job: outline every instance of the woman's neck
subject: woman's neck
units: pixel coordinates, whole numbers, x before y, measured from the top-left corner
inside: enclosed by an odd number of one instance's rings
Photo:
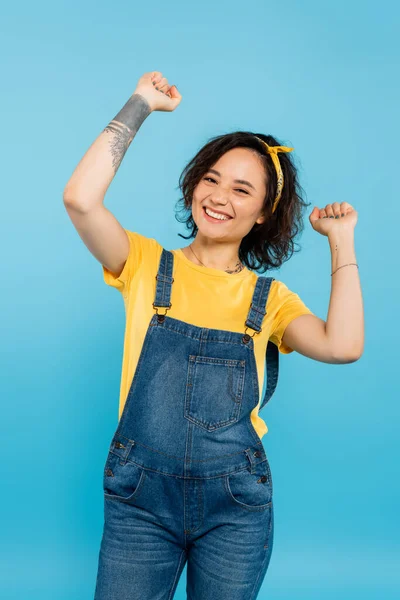
[[[187,258],[196,264],[199,264],[206,267],[222,270],[228,273],[233,274],[240,272],[245,268],[239,259],[237,254],[232,256],[232,252],[230,251],[225,252],[218,248],[211,249],[192,242],[189,246],[180,249]]]

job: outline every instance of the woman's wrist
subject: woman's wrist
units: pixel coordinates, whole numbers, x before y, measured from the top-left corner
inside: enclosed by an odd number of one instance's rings
[[[126,126],[131,132],[132,138],[136,133],[148,115],[152,112],[152,108],[146,98],[140,94],[135,92],[129,99],[112,121],[120,123]]]
[[[329,243],[331,251],[331,273],[337,270],[337,268],[345,264],[352,263],[357,263],[356,258],[354,242],[354,230],[350,230],[347,232],[328,236]]]

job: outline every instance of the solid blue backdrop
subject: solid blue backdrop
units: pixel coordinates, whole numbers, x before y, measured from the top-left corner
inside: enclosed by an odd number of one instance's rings
[[[103,520],[102,468],[117,421],[125,316],[121,295],[104,284],[101,266],[83,245],[63,206],[63,189],[86,150],[132,94],[142,73],[159,69],[184,97],[174,113],[153,113],[141,127],[106,195],[105,204],[125,227],[156,239],[169,250],[189,244],[176,234],[187,232],[174,218],[174,205],[179,197],[178,178],[187,161],[213,136],[242,128],[274,135],[284,144],[293,146],[307,200],[312,203],[306,213],[300,251],[278,271],[266,273],[284,281],[320,317],[326,320],[330,298],[331,268],[328,240],[313,230],[307,218],[315,205],[347,201],[360,213],[354,239],[365,308],[365,351],[360,361],[345,365],[322,364],[295,353],[280,356],[280,377],[276,393],[262,414],[270,430],[263,440],[269,455],[274,481],[275,537],[271,563],[259,597],[271,600],[391,599],[399,596],[399,396],[397,347],[399,334],[398,185],[399,86],[398,5],[387,1],[283,2],[160,2],[24,2],[3,8],[1,21],[2,90],[0,100],[2,119],[2,248],[2,390],[1,596],[10,600],[89,600],[93,595]],[[185,598],[185,571],[176,594],[177,600]]]

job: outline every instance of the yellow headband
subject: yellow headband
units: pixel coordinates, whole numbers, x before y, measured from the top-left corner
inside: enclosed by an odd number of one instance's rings
[[[263,140],[257,136],[256,137],[265,145],[267,151],[270,155],[274,165],[277,172],[277,193],[273,204],[272,213],[274,213],[281,196],[282,191],[284,183],[284,179],[283,174],[278,155],[277,152],[289,152],[295,149],[294,148],[283,146],[270,146]]]

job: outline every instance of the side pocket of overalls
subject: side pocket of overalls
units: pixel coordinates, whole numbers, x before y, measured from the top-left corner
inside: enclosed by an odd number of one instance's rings
[[[267,510],[272,502],[272,490],[267,467],[267,459],[256,465],[252,473],[250,467],[226,476],[225,481],[226,490],[230,499],[246,510],[260,511]]]
[[[135,463],[129,461],[125,462],[116,454],[110,451],[105,464],[103,479],[103,485],[104,497],[110,500],[114,500],[129,503],[136,500],[143,486],[146,477],[145,470]]]

